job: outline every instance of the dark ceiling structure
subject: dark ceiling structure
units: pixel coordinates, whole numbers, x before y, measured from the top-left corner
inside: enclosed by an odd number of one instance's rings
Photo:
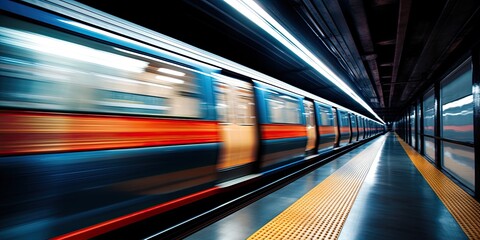
[[[257,0],[259,4],[312,52],[318,56],[343,80],[363,98],[385,122],[395,121],[412,100],[435,82],[459,59],[465,56],[478,43],[480,30],[480,1],[475,0],[277,0]],[[128,1],[107,1],[81,0],[80,2],[102,11],[153,30],[241,64],[261,72],[373,118],[373,115],[330,82],[326,78],[257,26],[223,1],[217,0],[176,0],[155,2],[146,0]]]

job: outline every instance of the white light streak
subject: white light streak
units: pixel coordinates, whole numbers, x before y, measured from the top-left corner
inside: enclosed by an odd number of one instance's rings
[[[385,124],[384,122],[363,99],[359,96],[327,66],[294,37],[253,0],[224,0],[227,3],[245,16],[275,38],[286,47],[316,70],[317,71],[324,76],[332,83],[351,97],[376,117],[381,122]]]
[[[166,76],[160,75],[159,75],[155,77],[156,79],[169,82],[177,84],[183,84],[184,82],[183,80],[179,79]]]
[[[461,107],[466,105],[474,103],[473,102],[473,95],[469,95],[465,97],[451,102],[444,105],[443,106],[443,110],[447,110],[451,108]]]
[[[173,89],[172,87],[154,83],[146,82],[135,80],[119,77],[102,74],[93,74],[98,77],[105,78],[121,82],[128,83],[136,85],[141,84],[141,85],[145,85],[157,87],[168,89]]]
[[[164,73],[176,76],[185,76],[186,74],[182,72],[166,68],[159,68],[158,71]]]
[[[139,73],[143,72],[148,63],[143,61],[138,60],[88,47],[62,40],[37,34],[1,27],[0,28],[0,34],[3,38],[3,42],[14,46],[32,50],[38,52],[59,56],[65,58],[97,64],[113,68]]]

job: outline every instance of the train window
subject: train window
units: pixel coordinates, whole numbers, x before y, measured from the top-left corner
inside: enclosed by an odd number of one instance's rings
[[[270,121],[273,123],[301,124],[300,114],[299,103],[298,99],[296,99],[287,95],[270,92],[267,99],[270,117]]]
[[[475,187],[475,149],[471,147],[459,144],[456,144],[445,141],[442,141],[441,148],[442,146],[442,167],[459,180],[469,188],[473,190]]]
[[[314,105],[310,104],[304,103],[305,113],[305,115],[307,127],[315,127],[314,111],[313,106]]]
[[[50,110],[132,114],[196,118],[202,117],[203,100],[200,81],[205,77],[199,72],[152,57],[118,48],[88,39],[3,16],[0,16],[1,25],[0,30],[0,62],[1,66],[0,79],[0,105],[6,107]]]
[[[319,105],[320,119],[320,126],[332,126],[334,125],[334,121],[333,117],[332,108],[327,106]]]
[[[254,125],[255,120],[254,101],[253,97],[253,93],[251,90],[244,88],[237,87],[236,90],[237,94],[236,95],[237,99],[236,100],[236,120],[238,125]]]
[[[216,87],[216,105],[217,117],[219,121],[223,123],[228,123],[232,121],[229,118],[228,98],[227,91],[229,91],[229,86],[225,84],[217,82]]]

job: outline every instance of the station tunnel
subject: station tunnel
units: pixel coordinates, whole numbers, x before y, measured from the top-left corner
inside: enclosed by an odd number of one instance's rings
[[[480,239],[479,139],[480,133],[480,2],[473,0],[283,0],[229,0],[127,1],[5,0],[0,3],[0,167],[2,183],[0,239]]]

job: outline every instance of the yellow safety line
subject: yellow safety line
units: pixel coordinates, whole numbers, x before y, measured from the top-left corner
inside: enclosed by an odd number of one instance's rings
[[[375,158],[385,141],[386,137],[382,137],[343,166],[302,197],[272,220],[248,238],[250,239],[337,239],[363,182]]]
[[[436,168],[402,140],[401,140],[397,134],[397,138],[413,163],[443,203],[459,224],[469,239],[480,239],[480,203],[462,189],[440,171]]]

